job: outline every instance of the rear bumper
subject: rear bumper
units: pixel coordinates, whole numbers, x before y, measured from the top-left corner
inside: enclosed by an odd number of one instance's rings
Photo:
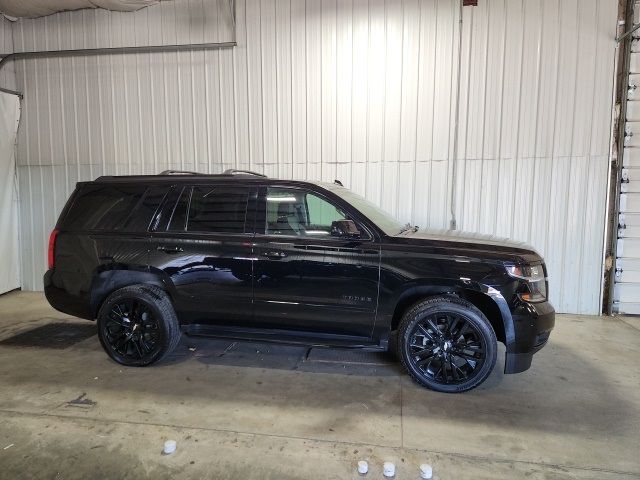
[[[43,279],[45,296],[50,305],[57,310],[64,313],[78,317],[92,320],[93,316],[89,308],[89,304],[87,295],[82,293],[72,294],[61,284],[60,279],[56,276],[54,268],[46,272]]]
[[[530,368],[534,354],[546,345],[555,323],[555,310],[549,302],[533,303],[522,302],[512,311],[515,341],[507,347],[504,374],[520,373]]]

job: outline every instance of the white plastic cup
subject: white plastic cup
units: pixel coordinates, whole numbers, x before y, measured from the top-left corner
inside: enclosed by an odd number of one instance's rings
[[[358,464],[358,473],[361,474],[367,474],[368,472],[368,465],[367,461],[359,461]]]
[[[383,475],[386,477],[394,477],[395,475],[395,465],[391,462],[384,462],[383,467]]]
[[[165,440],[163,452],[166,456],[175,452],[177,447],[177,442],[174,440],[167,440],[166,442]]]
[[[431,465],[427,464],[421,464],[420,467],[420,477],[427,480],[432,479],[433,474]]]

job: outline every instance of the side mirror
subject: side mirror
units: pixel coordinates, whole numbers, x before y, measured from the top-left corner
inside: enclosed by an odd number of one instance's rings
[[[331,229],[331,236],[335,237],[344,238],[357,238],[361,236],[361,233],[358,229],[354,221],[350,220],[338,220],[332,222]]]

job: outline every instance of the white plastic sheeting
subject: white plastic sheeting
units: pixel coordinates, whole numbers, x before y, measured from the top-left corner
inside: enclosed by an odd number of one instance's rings
[[[100,8],[118,11],[134,11],[158,2],[160,0],[0,0],[0,12],[11,17],[37,17],[50,15],[58,12],[70,10],[75,10],[87,8]]]
[[[0,294],[20,287],[19,266],[20,253],[18,240],[19,236],[17,186],[15,156],[15,143],[20,113],[20,102],[17,96],[0,92],[0,253]]]
[[[25,288],[41,290],[46,261],[46,239],[75,182],[105,174],[156,173],[169,168],[215,172],[230,168],[254,169],[273,177],[341,181],[406,222],[424,227],[448,228],[453,190],[458,229],[505,236],[530,243],[545,256],[549,267],[551,300],[559,312],[599,313],[606,199],[617,0],[482,0],[477,7],[464,7],[458,159],[452,159],[458,51],[458,6],[454,0],[238,0],[237,5],[237,48],[218,51],[19,61],[16,65],[19,90],[26,92],[18,152],[21,201],[27,220],[22,224],[25,252],[22,262]],[[17,22],[13,27],[15,50],[57,49],[225,41],[232,39],[227,0],[175,0],[127,14],[92,9]]]

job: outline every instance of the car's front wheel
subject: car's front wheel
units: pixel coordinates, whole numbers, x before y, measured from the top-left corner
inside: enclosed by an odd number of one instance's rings
[[[180,339],[181,335],[177,318],[171,302],[166,293],[157,287],[148,285],[135,285],[122,288],[114,292],[105,300],[98,313],[98,332],[100,343],[109,356],[118,363],[128,366],[145,366],[157,362],[173,351]]]
[[[444,296],[424,300],[416,304],[405,313],[400,323],[398,331],[398,353],[404,366],[415,381],[426,387],[440,392],[455,393],[471,390],[486,380],[495,365],[497,354],[497,342],[495,332],[483,313],[470,303],[456,297]]]

